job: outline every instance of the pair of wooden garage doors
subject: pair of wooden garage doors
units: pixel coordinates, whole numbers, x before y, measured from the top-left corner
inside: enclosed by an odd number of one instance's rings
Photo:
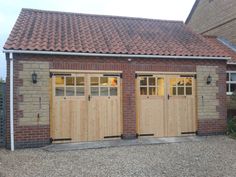
[[[121,97],[122,93],[121,74],[83,74],[55,74],[52,78],[52,94],[50,127],[52,139],[56,141],[73,141],[71,142],[100,140],[106,138],[120,137],[122,133],[122,112]],[[178,136],[184,133],[190,133],[195,132],[195,102],[194,77],[182,77],[179,75],[139,75],[136,80],[137,128],[137,133],[141,135],[161,137],[166,136]]]

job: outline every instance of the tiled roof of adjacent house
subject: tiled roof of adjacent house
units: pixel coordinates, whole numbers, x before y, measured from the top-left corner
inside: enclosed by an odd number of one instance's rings
[[[236,52],[227,46],[223,44],[220,40],[218,40],[216,36],[203,36],[208,39],[208,41],[212,43],[212,45],[214,45],[218,47],[216,48],[221,48],[221,50],[223,50],[225,54],[226,55],[230,57],[231,57],[231,59],[227,61],[230,63],[235,63],[236,65]]]
[[[153,55],[192,56],[208,56],[212,57],[219,56],[227,56],[222,48],[200,35],[193,32],[182,22],[178,21],[170,21],[150,19],[141,18],[94,15],[75,13],[60,12],[26,9],[22,9],[22,10],[11,33],[4,46],[4,50],[20,50],[43,51],[75,52],[90,53],[119,54]]]

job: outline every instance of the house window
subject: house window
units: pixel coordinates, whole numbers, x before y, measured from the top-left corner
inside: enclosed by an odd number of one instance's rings
[[[227,95],[230,95],[234,92],[236,92],[236,71],[227,71],[226,85],[227,87]]]

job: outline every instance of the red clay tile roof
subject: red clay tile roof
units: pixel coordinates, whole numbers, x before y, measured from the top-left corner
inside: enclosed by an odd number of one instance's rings
[[[198,56],[227,56],[222,49],[205,38],[193,32],[181,22],[177,21],[171,21],[148,19],[140,18],[124,17],[97,15],[93,15],[74,13],[47,11],[28,9],[22,9],[22,10],[11,33],[4,46],[4,49],[9,50],[22,50],[45,51],[75,52],[92,53],[127,54],[157,55]]]
[[[217,48],[221,48],[221,50],[223,50],[225,54],[226,55],[230,57],[231,57],[231,59],[227,61],[230,63],[236,63],[236,52],[231,49],[218,40],[216,36],[203,36],[208,39],[208,41],[212,43],[212,45],[216,46]]]

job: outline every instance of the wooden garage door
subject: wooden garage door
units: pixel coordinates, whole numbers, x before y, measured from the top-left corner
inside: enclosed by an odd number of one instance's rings
[[[140,136],[154,136],[158,137],[171,136],[179,136],[188,134],[192,134],[196,132],[196,119],[195,92],[194,77],[192,77],[181,75],[140,75],[137,79],[136,85],[137,103],[137,131]]]
[[[52,95],[51,118],[50,127],[51,125],[51,136],[54,141],[86,141],[99,140],[111,137],[117,137],[121,135],[121,117],[120,94],[120,75],[88,74],[70,74],[66,75],[54,75],[52,78]]]

